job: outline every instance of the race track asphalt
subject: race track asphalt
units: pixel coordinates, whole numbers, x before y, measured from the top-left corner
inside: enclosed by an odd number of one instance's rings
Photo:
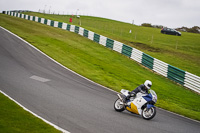
[[[36,50],[23,41],[4,30],[0,27],[0,90],[2,91],[17,101],[25,107],[47,120],[68,131],[74,133],[143,133],[147,132],[152,133],[200,133],[200,123],[157,108],[157,114],[154,119],[149,121],[142,119],[142,117],[125,111],[120,113],[115,111],[113,107],[115,99],[117,99],[116,92],[111,91],[82,77],[59,65],[40,52]]]

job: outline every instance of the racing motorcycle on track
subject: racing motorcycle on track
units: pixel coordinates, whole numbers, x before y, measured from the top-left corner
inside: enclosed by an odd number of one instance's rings
[[[130,100],[126,102],[125,101],[124,99],[131,93],[127,90],[122,89],[120,92],[121,92],[121,94],[117,94],[118,98],[115,102],[114,105],[114,109],[119,112],[126,110],[132,113],[140,115],[146,120],[149,120],[153,118],[156,114],[156,107],[154,105],[157,101],[157,96],[154,90],[149,90],[150,93],[146,94],[144,94],[140,92],[134,97],[130,97]]]

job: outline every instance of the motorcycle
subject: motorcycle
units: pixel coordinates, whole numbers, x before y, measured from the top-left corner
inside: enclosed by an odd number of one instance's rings
[[[149,90],[150,93],[146,94],[140,92],[134,97],[130,97],[130,100],[126,102],[125,101],[124,99],[131,93],[127,90],[122,89],[120,92],[121,92],[121,94],[117,94],[118,98],[115,102],[114,105],[114,109],[119,112],[126,110],[132,113],[140,115],[144,118],[142,119],[148,120],[153,119],[156,114],[156,107],[154,105],[157,101],[157,96],[154,90]]]

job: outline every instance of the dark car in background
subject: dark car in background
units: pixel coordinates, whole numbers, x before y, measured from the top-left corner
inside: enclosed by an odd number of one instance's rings
[[[161,31],[161,33],[166,34],[174,35],[179,36],[181,36],[181,32],[178,31],[174,29],[168,28],[162,28]]]

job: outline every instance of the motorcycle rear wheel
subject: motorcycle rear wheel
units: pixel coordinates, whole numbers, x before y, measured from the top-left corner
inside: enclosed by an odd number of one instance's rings
[[[143,119],[148,120],[152,119],[152,117],[153,119],[156,114],[156,108],[154,107],[149,108],[151,109],[147,109],[147,107],[142,110],[142,115]]]
[[[119,98],[115,101],[114,105],[114,109],[119,112],[121,112],[125,110],[124,104],[121,104],[122,102]]]

